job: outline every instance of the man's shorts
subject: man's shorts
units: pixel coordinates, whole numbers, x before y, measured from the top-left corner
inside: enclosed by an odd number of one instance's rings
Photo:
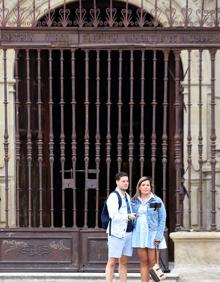
[[[126,233],[125,237],[121,238],[118,238],[114,236],[109,236],[108,234],[108,257],[116,258],[120,258],[122,256],[132,256],[132,232],[127,232],[129,233]]]

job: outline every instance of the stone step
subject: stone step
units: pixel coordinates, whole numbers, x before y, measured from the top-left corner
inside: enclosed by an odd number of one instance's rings
[[[103,273],[41,273],[20,273],[22,272],[16,273],[5,273],[7,272],[3,273],[4,272],[0,273],[0,282],[81,282],[79,281],[86,282],[104,282],[105,280],[105,274]],[[138,273],[130,273],[129,272],[127,281],[130,282],[140,282],[140,274]],[[177,282],[178,280],[178,275],[174,274],[170,273],[166,274],[167,278],[165,281],[168,282]],[[118,274],[115,274],[114,282],[119,282],[120,280]]]

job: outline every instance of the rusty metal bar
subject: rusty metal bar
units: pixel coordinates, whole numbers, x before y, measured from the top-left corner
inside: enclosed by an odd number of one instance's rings
[[[60,12],[59,24],[64,27],[67,27],[69,23],[68,9],[66,7],[66,0],[64,0],[63,7],[64,8],[61,8],[59,12]]]
[[[100,52],[98,49],[96,52],[96,131],[95,142],[96,154],[95,158],[96,164],[96,177],[97,181],[99,181],[100,161],[100,148],[101,144],[100,127],[100,108],[101,104],[100,99]],[[95,227],[98,228],[99,214],[99,185],[97,185],[96,190],[96,212],[95,223]]]
[[[145,101],[144,97],[145,91],[145,50],[141,50],[141,90],[140,109],[140,141],[139,145],[140,159],[139,157],[140,165],[140,177],[143,176],[144,172],[145,151],[145,143],[144,124],[144,113]]]
[[[60,121],[61,125],[60,132],[60,161],[61,165],[62,185],[62,226],[64,229],[65,225],[65,190],[64,183],[65,171],[64,173],[65,167],[65,141],[64,122],[64,103],[65,105],[64,96],[64,58],[63,49],[61,49],[60,52],[60,116]]]
[[[130,20],[129,17],[128,4],[128,0],[126,0],[125,5],[125,11],[123,10],[121,11],[123,16],[123,25],[126,27],[130,26],[129,25]]]
[[[72,102],[71,100],[72,108],[72,138],[71,136],[72,141],[71,146],[72,144],[72,159],[73,187],[73,227],[75,227],[77,226],[76,221],[76,165],[77,155],[76,148],[77,150],[76,130],[76,83],[75,85],[76,80],[76,76],[75,69],[76,69],[75,62],[75,51],[73,48],[71,51],[71,71],[72,91]]]
[[[4,154],[5,174],[5,225],[7,229],[9,226],[9,181],[8,177],[9,177],[8,173],[9,159],[9,142],[8,123],[8,99],[7,90],[8,92],[7,85],[7,50],[5,49],[3,49],[3,54],[4,74],[4,117],[5,115],[4,124]]]
[[[151,155],[152,173],[152,182],[154,185],[155,181],[155,175],[156,157],[156,148],[157,144],[156,135],[156,108],[157,104],[156,95],[156,83],[157,79],[156,74],[157,66],[156,68],[157,60],[157,52],[155,49],[153,52],[153,89],[152,106],[152,126],[151,145]]]
[[[79,27],[83,27],[84,23],[83,22],[83,14],[82,11],[83,13],[82,6],[82,0],[79,0]]]
[[[16,227],[20,227],[20,179],[20,172],[19,174],[20,166],[20,158],[21,160],[20,152],[21,140],[20,142],[19,123],[19,108],[20,104],[19,99],[19,78],[18,69],[19,63],[18,52],[19,52],[16,48],[15,51],[15,83],[16,87],[15,88],[16,92],[15,99],[15,141],[16,161]]]
[[[88,177],[89,159],[89,134],[89,51],[87,50],[85,50],[85,104],[85,125],[84,144],[84,152],[85,174],[85,178],[87,181]],[[88,191],[87,187],[85,187],[84,200],[85,198],[84,209],[84,227],[88,227]]]
[[[202,170],[203,164],[203,142],[202,123],[202,105],[203,107],[202,98],[202,51],[200,48],[199,53],[199,100],[198,105],[199,109],[199,122],[198,147],[198,153],[199,173],[199,193],[200,197],[199,204],[199,212],[200,218],[199,216],[200,231],[203,227],[203,174]]]
[[[215,3],[215,27],[218,27],[219,26],[219,22],[218,11],[219,11],[218,4],[218,0],[216,0]]]
[[[49,153],[50,173],[50,208],[51,226],[53,229],[54,225],[54,201],[53,203],[54,195],[54,182],[53,178],[54,172],[53,174],[54,158],[54,141],[53,122],[53,92],[52,83],[53,79],[52,74],[52,51],[53,50],[49,49],[49,59],[48,57],[49,63],[49,110]]]
[[[48,27],[51,27],[53,24],[53,19],[54,21],[53,16],[53,15],[51,11],[51,0],[48,0],[48,11],[47,12],[48,14],[46,22]]]
[[[30,50],[26,48],[26,63],[27,75],[26,79],[27,95],[27,99],[26,103],[27,107],[27,157],[28,175],[28,227],[32,227],[32,168],[32,142],[31,123],[31,106],[30,87]]]
[[[168,138],[167,126],[168,114],[168,68],[169,50],[165,50],[164,53],[164,88],[163,107],[163,125],[162,144],[162,160],[163,180],[162,188],[163,194],[163,201],[166,207],[166,202],[167,184],[167,177],[166,179],[167,171],[167,164],[168,158],[167,160]]]
[[[5,0],[2,0],[2,16],[1,14],[2,22],[1,23],[2,27],[5,27]]]
[[[186,0],[185,16],[185,20],[184,24],[185,28],[187,28],[189,23],[188,14],[189,11],[188,0]]]
[[[141,0],[141,8],[139,9],[140,13],[139,22],[139,26],[142,27],[145,25],[145,17],[143,4],[143,0]]]
[[[187,153],[188,173],[188,190],[189,202],[188,215],[189,225],[189,229],[191,229],[192,225],[192,212],[191,193],[191,183],[192,163],[192,144],[191,125],[192,120],[191,117],[191,109],[192,105],[191,100],[191,50],[188,50],[188,106],[188,124],[187,143]]]
[[[93,5],[94,15],[92,15],[92,22],[93,26],[97,28],[99,24],[99,20],[98,16],[100,12],[100,11],[101,10],[97,9],[96,0],[93,0]]]
[[[33,11],[32,26],[32,27],[36,27],[37,25],[36,9],[36,4],[35,0],[32,1]]]
[[[130,97],[129,108],[130,112],[129,129],[128,148],[129,154],[128,152],[129,170],[129,183],[130,181],[129,190],[130,194],[132,194],[132,188],[133,170],[133,164],[134,158],[133,154],[134,148],[134,143],[133,124],[133,119],[134,101],[134,96],[133,98],[134,92],[134,51],[132,50],[130,50]]]
[[[211,127],[210,144],[210,148],[211,154],[210,158],[211,172],[211,220],[211,230],[214,231],[216,230],[216,187],[215,189],[216,181],[216,138],[215,117],[215,104],[216,106],[215,97],[215,71],[216,49],[212,49],[210,50],[211,60]]]
[[[112,51],[108,50],[108,60],[107,58],[108,64],[108,75],[107,79],[108,87],[107,109],[107,127],[106,144],[106,155],[107,173],[107,195],[109,195],[110,189],[110,173],[111,155],[111,52]]]
[[[20,4],[20,0],[17,0],[17,7],[16,5],[15,12],[17,9],[16,22],[17,27],[20,27],[21,25],[21,20],[20,22],[21,17],[20,12],[21,14]]]
[[[116,8],[113,8],[113,1],[111,0],[110,1],[109,6],[110,4],[109,8],[106,9],[107,19],[106,18],[109,27],[113,27],[115,23],[116,19],[116,15],[117,11]]]
[[[180,77],[180,50],[176,49],[178,50],[174,50],[175,60],[175,134],[174,139],[175,145],[174,143],[175,157],[176,177],[176,231],[180,230],[181,217],[180,204],[181,179],[181,148],[180,127]]]
[[[200,26],[202,27],[204,24],[204,0],[202,0],[201,5],[201,13]]]
[[[122,148],[123,144],[122,139],[122,104],[123,106],[122,99],[122,61],[122,50],[119,50],[119,72],[118,79],[119,83],[118,88],[118,124],[117,143],[117,155],[118,173],[121,169],[122,161]]]
[[[40,223],[40,227],[43,227],[43,187],[42,183],[43,157],[43,141],[42,122],[42,103],[43,105],[41,94],[41,54],[40,49],[37,49],[37,79],[38,95],[38,99],[37,103],[38,107],[38,143],[37,141],[38,147],[38,155],[39,175],[39,213]]]

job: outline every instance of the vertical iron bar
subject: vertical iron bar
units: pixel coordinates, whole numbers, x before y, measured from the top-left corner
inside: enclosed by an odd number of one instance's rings
[[[166,207],[166,203],[167,181],[166,177],[167,173],[167,155],[168,141],[167,126],[168,114],[167,110],[168,106],[168,64],[169,52],[170,51],[166,50],[164,52],[164,90],[163,109],[163,125],[162,144],[162,157],[163,177],[163,184],[162,188],[163,194],[163,201]]]
[[[33,0],[32,4],[33,8],[33,17],[32,26],[36,26],[37,25],[36,12],[36,7],[35,0]]]
[[[68,25],[68,21],[66,13],[66,0],[62,0],[64,1],[63,10],[63,19],[61,21],[63,27],[66,27]]]
[[[89,157],[89,52],[87,49],[85,52],[85,126],[84,145],[84,149],[85,155],[84,153],[85,171],[85,178],[87,181],[88,177]],[[84,227],[87,227],[88,215],[88,190],[86,186],[85,188],[85,192],[84,197],[85,197],[84,216]]]
[[[134,101],[133,97],[134,85],[134,51],[132,50],[130,50],[130,100],[129,104],[130,112],[129,131],[129,137],[128,144],[129,154],[128,158],[129,164],[129,183],[130,181],[129,190],[130,194],[132,194],[132,188],[133,170],[133,157],[134,143],[133,124],[133,117]]]
[[[83,23],[82,10],[82,0],[79,0],[79,10],[80,14],[79,23],[79,27],[83,27]]]
[[[180,129],[180,49],[179,51],[178,49],[174,51],[175,57],[175,134],[174,139],[175,145],[174,143],[175,156],[176,176],[176,230],[180,229],[181,216],[180,207],[180,201],[181,181],[181,150]]]
[[[6,228],[10,227],[9,226],[9,181],[8,177],[9,177],[8,173],[9,159],[9,142],[8,123],[8,99],[7,90],[8,92],[7,85],[7,49],[3,49],[3,53],[4,71],[4,113],[5,117],[4,122],[4,154],[5,174],[5,216]]]
[[[143,176],[144,172],[144,167],[145,153],[144,155],[145,148],[145,144],[144,125],[144,112],[145,102],[144,98],[145,86],[145,52],[143,49],[141,52],[142,56],[141,57],[141,90],[140,109],[140,113],[141,111],[140,120],[140,141],[139,145],[140,149],[140,159],[139,157],[140,163],[140,176]]]
[[[159,22],[157,14],[158,12],[158,5],[157,0],[155,0],[155,13],[154,18],[155,16],[155,22],[158,23]]]
[[[219,25],[218,12],[218,0],[216,0],[215,9],[215,27],[218,27]]]
[[[128,16],[128,0],[126,0],[126,2],[125,6],[126,4],[125,9],[125,27],[128,27],[129,23]]]
[[[97,12],[96,0],[93,1],[94,16],[93,23],[94,27],[98,27],[98,23]]]
[[[17,0],[17,17],[16,21],[17,27],[20,27],[21,26],[20,17],[21,19],[20,12],[20,2],[21,1]]]
[[[2,27],[6,26],[5,25],[5,0],[2,0]]]
[[[46,22],[48,26],[51,26],[52,25],[51,18],[51,13],[50,8],[51,10],[50,0],[48,0],[48,9],[47,7],[48,13],[48,18]]]
[[[108,78],[107,76],[108,89],[107,108],[107,126],[106,145],[106,154],[107,172],[107,195],[109,195],[110,189],[110,173],[111,155],[111,124],[110,120],[111,116],[111,52],[112,51],[108,50]]]
[[[185,28],[189,27],[188,26],[188,0],[186,0],[186,9],[185,14],[186,12],[185,17]]]
[[[72,102],[71,100],[72,108],[72,144],[71,142],[72,148],[72,164],[73,176],[72,174],[73,180],[73,227],[74,227],[78,226],[76,224],[76,162],[77,158],[76,151],[77,147],[76,136],[76,88],[75,81],[76,83],[75,64],[75,51],[73,48],[71,51],[71,71],[72,91]]]
[[[118,90],[119,94],[118,99],[118,125],[117,144],[117,155],[118,173],[121,169],[122,161],[122,144],[123,146],[122,139],[122,104],[123,106],[122,99],[122,50],[119,50],[119,74],[118,78],[119,82]]]
[[[170,28],[173,24],[172,17],[172,0],[170,0],[169,2],[169,6],[170,16],[169,18]]]
[[[203,227],[203,179],[202,175],[203,157],[202,159],[203,151],[203,146],[202,123],[202,105],[203,107],[202,100],[202,51],[200,48],[199,53],[199,101],[198,105],[199,109],[199,126],[198,145],[198,154],[199,160],[198,158],[199,168],[199,191],[200,199],[199,203],[200,203],[199,209],[199,213],[200,219],[199,217],[200,227],[200,231]]]
[[[157,81],[156,74],[156,62],[157,64],[156,50],[154,50],[153,53],[153,89],[152,108],[152,126],[151,145],[151,155],[152,173],[152,182],[154,185],[155,181],[155,174],[156,156],[156,144],[157,146],[156,139],[156,108],[157,104],[156,97],[156,79]]]
[[[27,100],[26,105],[27,103],[27,154],[28,174],[28,227],[31,227],[32,223],[31,224],[32,216],[32,173],[31,169],[32,165],[32,143],[31,124],[31,106],[30,87],[30,50],[28,49],[26,49],[26,58],[27,78],[26,77],[27,85],[26,83],[27,90]]]
[[[109,26],[112,27],[114,22],[113,19],[113,7],[112,0],[110,0],[110,13]]]
[[[203,21],[204,13],[204,0],[202,0],[201,7],[201,21],[200,26],[202,27],[204,23]]]
[[[60,52],[60,107],[61,117],[60,140],[60,160],[61,164],[62,184],[62,226],[64,229],[65,225],[65,189],[63,181],[64,181],[65,174],[64,169],[65,171],[65,142],[64,123],[64,103],[65,105],[64,98],[64,73],[63,75],[64,69],[64,62],[63,49],[61,49]]]
[[[215,99],[215,65],[216,53],[216,49],[212,49],[211,51],[210,49],[211,59],[211,132],[210,139],[211,143],[210,148],[211,154],[210,158],[211,170],[211,230],[214,231],[216,230],[216,192],[215,188],[216,182],[216,174],[215,176],[216,170],[216,138],[215,117],[215,104],[216,106]]]
[[[189,229],[191,229],[192,225],[192,215],[191,196],[191,181],[192,163],[192,144],[191,125],[191,105],[192,107],[191,98],[191,50],[188,50],[188,127],[187,146],[187,151],[188,159],[187,157],[188,169],[188,187],[189,203],[189,207],[188,211],[189,217]]]
[[[52,229],[54,226],[54,186],[53,175],[54,157],[54,142],[53,123],[53,92],[52,83],[53,79],[52,74],[52,51],[53,50],[49,49],[49,152],[50,172],[50,205],[51,225]]]
[[[43,207],[42,203],[43,199],[43,193],[42,178],[43,158],[43,143],[42,124],[42,108],[41,89],[41,53],[39,49],[37,51],[37,77],[38,95],[38,99],[37,103],[38,107],[38,154],[39,174],[39,205],[40,210],[39,211],[40,223],[40,227],[44,226],[43,225]]]
[[[140,19],[139,23],[140,27],[143,27],[145,23],[144,15],[143,0],[141,0],[141,4],[140,15]]]
[[[96,52],[96,134],[95,138],[96,156],[96,179],[99,180],[100,160],[100,149],[101,143],[100,138],[101,140],[100,133],[100,104],[101,106],[100,99],[100,52],[98,49]],[[98,228],[98,224],[99,200],[99,185],[97,185],[96,190],[96,210],[95,227]]]
[[[19,127],[19,108],[20,104],[19,99],[19,77],[18,70],[19,60],[18,49],[15,49],[15,72],[16,88],[15,107],[15,140],[16,148],[15,146],[16,154],[16,227],[20,227],[20,176],[19,172],[20,164],[20,144],[21,146]]]

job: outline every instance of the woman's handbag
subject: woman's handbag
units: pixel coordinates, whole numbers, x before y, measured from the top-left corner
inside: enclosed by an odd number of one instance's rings
[[[151,277],[153,281],[158,282],[166,279],[166,277],[159,265],[159,246],[157,243],[155,246],[155,250],[156,264],[149,270]]]

